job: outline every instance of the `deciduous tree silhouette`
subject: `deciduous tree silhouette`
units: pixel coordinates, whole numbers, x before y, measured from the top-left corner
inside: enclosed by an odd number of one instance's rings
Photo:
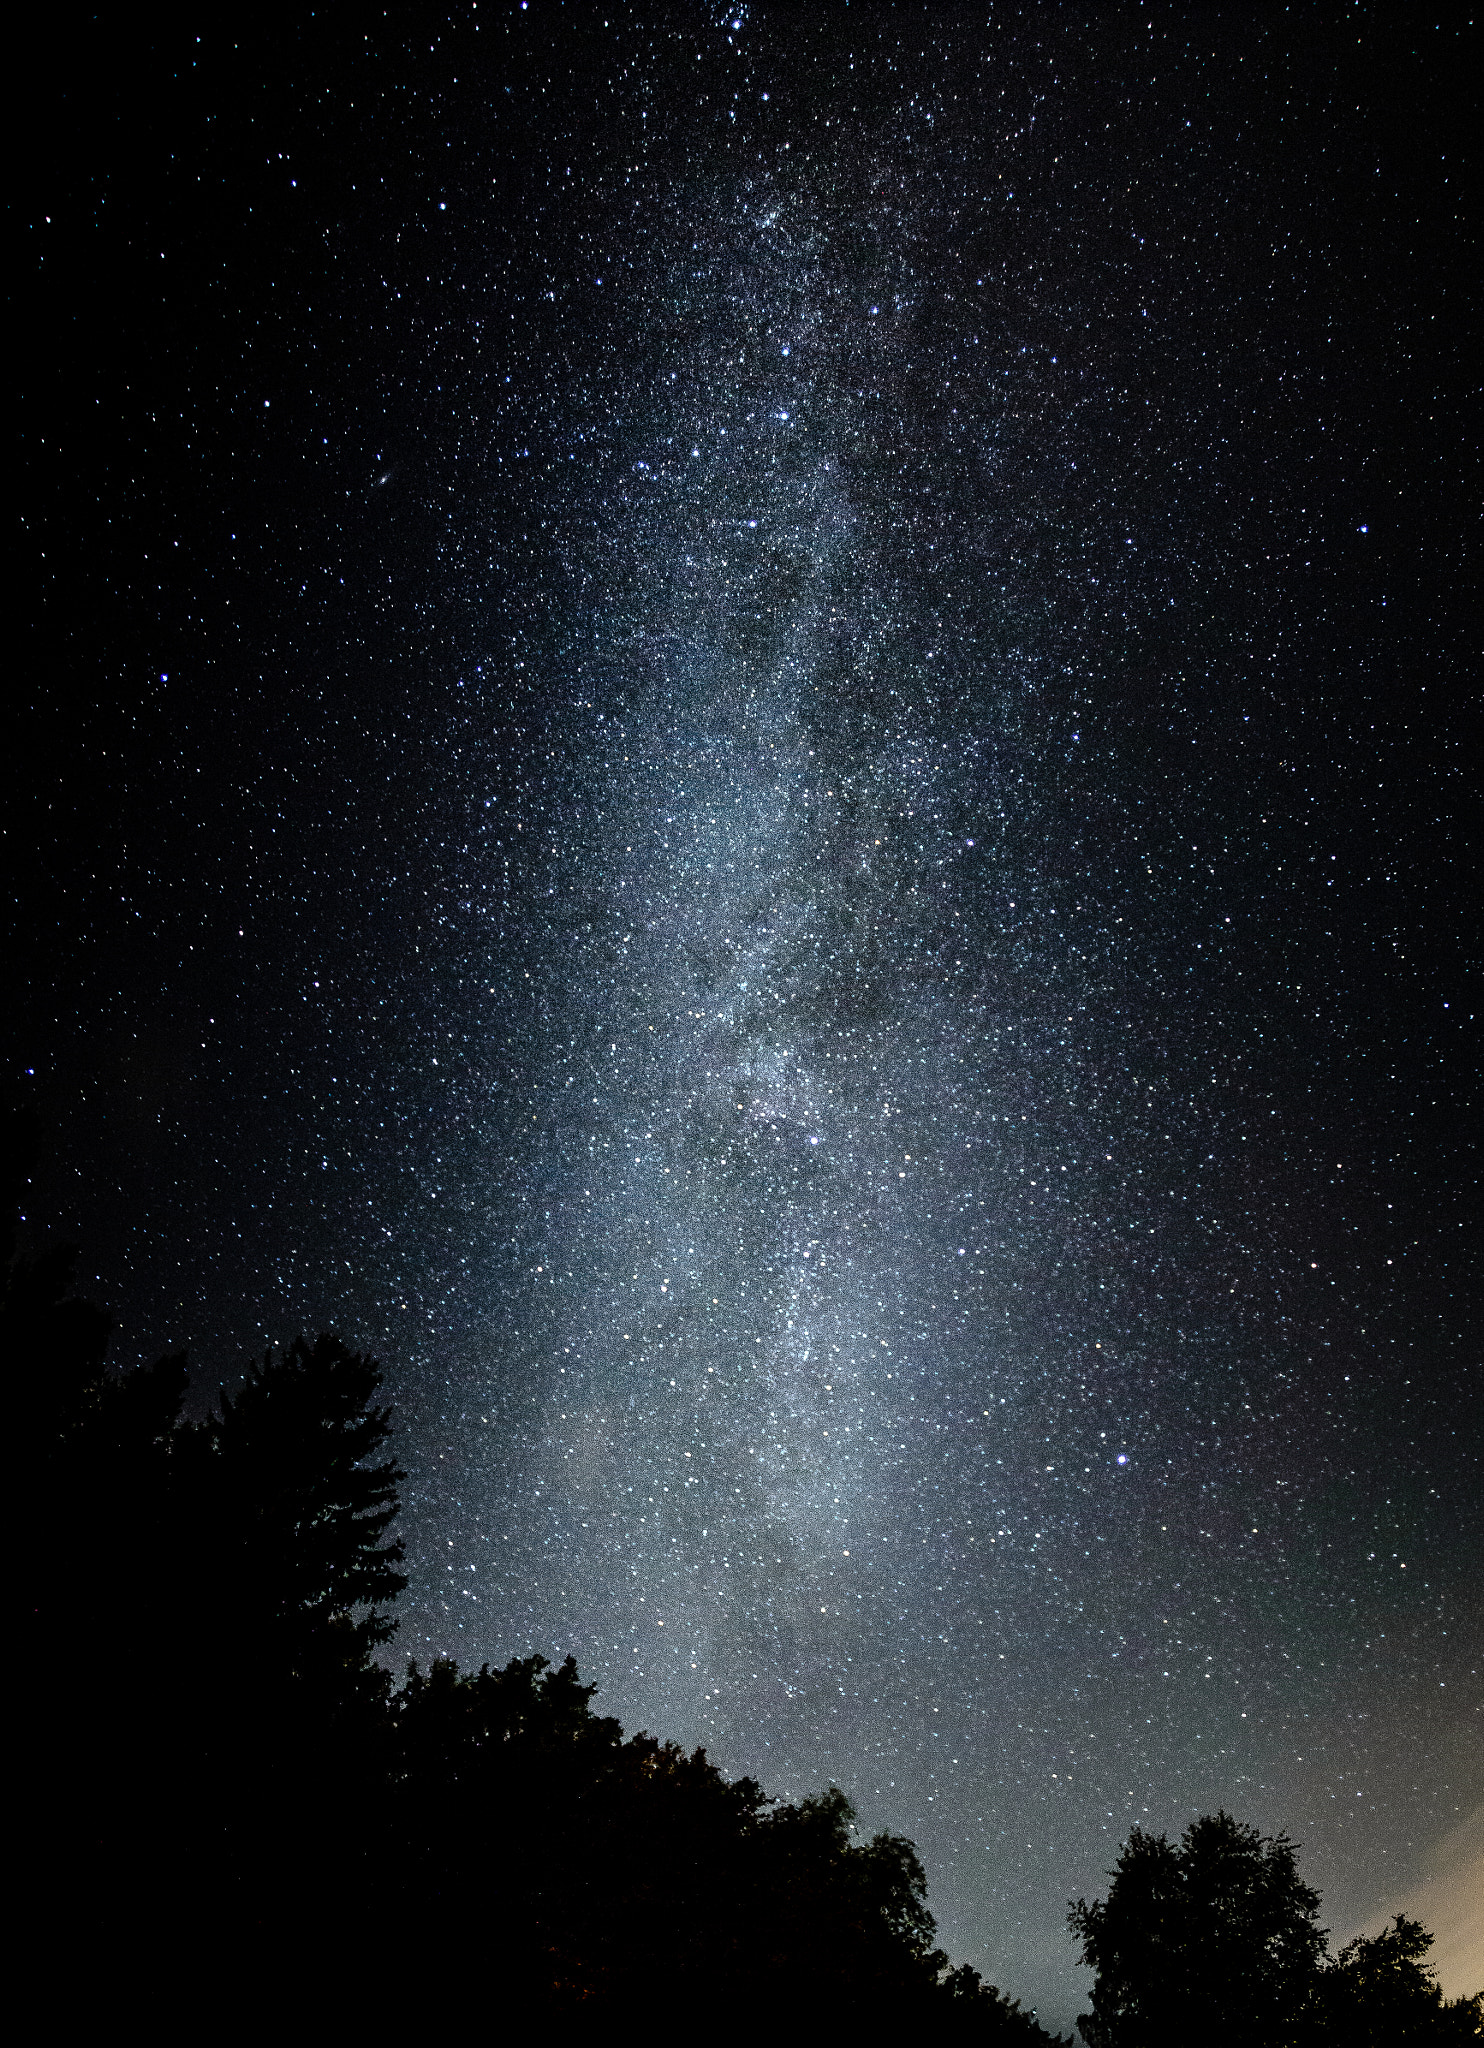
[[[1400,1918],[1382,1935],[1350,1943],[1332,1963],[1318,1922],[1319,1894],[1299,1878],[1294,1846],[1286,1837],[1266,1838],[1222,1812],[1191,1823],[1178,1846],[1136,1828],[1120,1853],[1106,1901],[1073,1904],[1068,1918],[1085,1962],[1097,1971],[1091,2011],[1077,2022],[1088,2048],[1166,2048],[1197,2042],[1216,2048],[1360,2048],[1479,2041],[1484,2003],[1480,1998],[1446,2003],[1422,1962],[1432,1938],[1418,1924]]]
[[[943,2038],[1046,2045],[1044,2029],[967,1969],[949,1973],[926,1905],[924,1873],[910,1841],[887,1834],[856,1841],[850,1804],[837,1788],[794,1805],[770,1801],[752,1779],[728,1781],[705,1756],[641,1734],[625,1741],[617,1721],[595,1715],[571,1658],[554,1671],[539,1656],[463,1677],[447,1662],[411,1674],[390,1708],[395,1731],[394,1872],[399,1922],[413,1931],[413,1943],[478,1953],[516,2004],[578,2008],[595,2016],[679,2014],[782,2020],[916,2017]]]
[[[1214,2048],[1249,2048],[1290,2038],[1284,2031],[1304,2006],[1325,1948],[1318,1923],[1319,1895],[1298,1877],[1294,1847],[1285,1837],[1265,1838],[1221,1811],[1191,1823],[1178,1846],[1136,1828],[1118,1857],[1107,1901],[1072,1906],[1068,1923],[1081,1944],[1082,1960],[1097,1971],[1091,2014],[1078,2022],[1090,2048],[1161,2048],[1200,2040]]]
[[[1391,1925],[1373,1937],[1360,1937],[1347,1944],[1318,1978],[1306,2040],[1339,2048],[1448,2048],[1448,2044],[1477,2043],[1484,2035],[1484,1994],[1446,2002],[1425,1960],[1434,1938],[1421,1924],[1398,1914]]]

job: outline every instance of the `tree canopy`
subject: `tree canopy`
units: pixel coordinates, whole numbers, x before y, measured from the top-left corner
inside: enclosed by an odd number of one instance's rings
[[[1377,1935],[1355,1939],[1340,1950],[1332,1965],[1320,1974],[1313,2002],[1311,2039],[1357,2048],[1408,2048],[1478,2041],[1484,2033],[1484,1996],[1446,2001],[1425,1960],[1434,1938],[1420,1923],[1399,1915]]]
[[[1199,2040],[1216,2048],[1304,2048],[1304,2044],[1447,2042],[1479,2039],[1480,2000],[1446,2003],[1421,1961],[1432,1938],[1414,1923],[1399,1919],[1391,1931],[1351,1943],[1330,1962],[1325,1931],[1318,1925],[1320,1895],[1299,1877],[1295,1846],[1284,1836],[1266,1837],[1223,1811],[1191,1822],[1178,1845],[1136,1827],[1118,1856],[1106,1901],[1073,1903],[1068,1919],[1085,1963],[1097,1972],[1090,2012],[1078,2021],[1088,2048],[1167,2048]]]
[[[399,1917],[459,1942],[494,1923],[510,1930],[504,1965],[511,1979],[559,2004],[639,2009],[674,2000],[697,2012],[722,1999],[742,2007],[765,1997],[791,2011],[936,2013],[944,2025],[968,2009],[1000,2030],[983,2038],[1045,2040],[1044,2032],[969,1973],[953,1976],[936,1947],[922,1868],[909,1841],[886,1834],[857,1842],[850,1803],[836,1787],[796,1805],[773,1803],[751,1779],[729,1781],[705,1756],[641,1734],[626,1740],[616,1721],[591,1713],[591,1694],[570,1658],[554,1670],[540,1656],[463,1676],[447,1662],[412,1672],[393,1704]]]
[[[842,1791],[784,1804],[690,1752],[596,1714],[574,1664],[533,1657],[467,1674],[442,1661],[394,1686],[382,1655],[405,1579],[395,1528],[399,1482],[377,1362],[327,1334],[262,1359],[199,1420],[187,1416],[184,1356],[124,1375],[107,1368],[108,1318],[71,1298],[73,1253],[26,1257],[12,1248],[0,1291],[4,1359],[23,1395],[30,1683],[21,1707],[28,1787],[21,1818],[33,1935],[101,1997],[160,1997],[163,1970],[178,1999],[219,2001],[222,1954],[255,1959],[240,1998],[318,1995],[326,2011],[407,2010],[367,1959],[413,1986],[435,1977],[445,2017],[556,2011],[843,2016],[912,2018],[986,2042],[1047,2043],[1035,2019],[936,1948],[922,1867],[910,1841],[885,1833],[861,1841]]]
[[[1031,2047],[1051,2040],[1033,2016],[939,1950],[913,1843],[889,1832],[862,1839],[840,1788],[788,1804],[693,1753],[597,1714],[574,1663],[532,1657],[468,1674],[442,1661],[394,1686],[383,1655],[406,1580],[394,1527],[400,1482],[377,1362],[328,1333],[264,1358],[203,1417],[187,1418],[184,1355],[123,1375],[107,1368],[108,1318],[70,1295],[74,1253],[21,1254],[12,1240],[0,1285],[0,1342],[21,1421],[25,1650],[21,1700],[21,1854],[32,1948],[117,2011],[132,1994],[158,2011],[167,1985],[178,2004],[312,1997],[328,2020],[412,2012],[430,1983],[445,2021],[579,2009],[591,2016],[924,2025],[938,2037]],[[1328,1958],[1317,1893],[1299,1878],[1294,1847],[1218,1813],[1192,1822],[1178,1845],[1136,1829],[1120,1854],[1106,1901],[1074,1904],[1069,1919],[1097,1981],[1081,2031],[1090,2048],[1448,2043],[1480,2038],[1480,2001],[1445,2003],[1424,1963],[1431,1936],[1407,1919]]]
[[[1320,1895],[1298,1878],[1294,1847],[1283,1837],[1267,1841],[1223,1812],[1191,1823],[1177,1847],[1136,1827],[1119,1856],[1109,1898],[1090,1906],[1079,1900],[1070,1912],[1070,1926],[1082,1944],[1082,1959],[1097,1971],[1091,2022],[1082,2031],[1097,2048],[1205,2039],[1213,2045],[1273,2039],[1283,2016],[1301,2002],[1325,1942],[1317,1923]]]

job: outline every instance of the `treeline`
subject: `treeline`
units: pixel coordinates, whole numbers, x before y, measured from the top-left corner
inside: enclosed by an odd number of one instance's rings
[[[1425,1963],[1433,1937],[1418,1923],[1401,1916],[1377,1936],[1353,1940],[1331,1959],[1319,1916],[1320,1895],[1299,1877],[1294,1846],[1286,1837],[1266,1838],[1223,1812],[1193,1821],[1177,1845],[1136,1828],[1118,1856],[1107,1900],[1073,1905],[1068,1920],[1084,1961],[1097,1972],[1091,2011],[1077,2023],[1088,2048],[1394,2048],[1441,2048],[1484,2039],[1484,1995],[1446,2002]]]
[[[287,2009],[345,2023],[421,2014],[473,2025],[571,2010],[709,2022],[855,2020],[995,2043],[1049,2043],[1034,2017],[939,1951],[913,1844],[889,1833],[862,1842],[839,1790],[794,1805],[769,1800],[753,1780],[728,1781],[707,1759],[595,1715],[574,1664],[533,1658],[467,1674],[442,1661],[396,1685],[377,1657],[395,1629],[388,1611],[406,1584],[394,1531],[399,1485],[375,1363],[326,1335],[265,1360],[204,1419],[186,1420],[183,1356],[125,1376],[106,1369],[107,1317],[71,1296],[72,1255],[21,1256],[11,1246],[0,1304],[0,1341],[21,1428],[12,1459],[25,1552],[19,1755],[24,1956],[76,2002],[94,1997],[112,2011]],[[1328,1960],[1315,1894],[1299,1880],[1292,1849],[1220,1815],[1196,1822],[1178,1847],[1136,1831],[1121,1854],[1107,1901],[1072,1908],[1071,1926],[1097,1982],[1081,2031],[1092,2048],[1478,2041],[1480,2002],[1445,2004],[1425,1967],[1427,1933],[1407,1921]]]
[[[793,1805],[769,1800],[751,1779],[729,1781],[705,1758],[598,1716],[571,1659],[555,1670],[539,1657],[467,1674],[442,1661],[395,1686],[375,1655],[393,1633],[388,1608],[406,1584],[394,1529],[398,1482],[375,1364],[326,1335],[262,1362],[205,1420],[186,1420],[183,1357],[123,1376],[106,1370],[107,1318],[70,1296],[71,1255],[10,1260],[0,1316],[4,1358],[25,1414],[17,1466],[26,1543],[22,1798],[28,1951],[69,1987],[126,2009],[132,2001],[320,2007],[325,2018],[427,2012],[469,2024],[566,2009],[615,2015],[914,2021],[950,2038],[1046,2044],[1036,2020],[938,1950],[913,1844],[889,1833],[861,1842],[839,1790]]]

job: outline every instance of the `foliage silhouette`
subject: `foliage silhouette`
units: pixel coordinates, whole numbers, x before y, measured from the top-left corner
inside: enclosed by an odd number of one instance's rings
[[[615,1720],[595,1715],[571,1658],[554,1670],[540,1656],[464,1677],[448,1662],[417,1670],[394,1700],[398,1918],[424,1940],[477,1941],[497,1958],[509,1996],[607,2013],[681,2009],[928,2017],[952,2038],[966,2025],[977,2040],[1045,2043],[1044,2030],[967,1970],[945,1974],[946,1958],[935,1947],[922,1869],[910,1842],[886,1834],[855,1843],[850,1805],[838,1788],[792,1806],[769,1801],[752,1779],[729,1781],[704,1756],[641,1734],[626,1740]]]
[[[1079,2023],[1092,2048],[1120,2048],[1125,2041],[1143,2048],[1201,2037],[1214,2045],[1276,2039],[1284,2017],[1302,2004],[1324,1946],[1317,1922],[1319,1895],[1298,1878],[1294,1847],[1283,1837],[1267,1841],[1223,1812],[1192,1822],[1178,1847],[1136,1828],[1121,1852],[1107,1902],[1074,1904],[1068,1920],[1082,1947],[1082,1960],[1098,1971],[1090,2019]]]
[[[197,1589],[222,1620],[223,1654],[239,1658],[242,1643],[251,1642],[257,1660],[278,1678],[348,1696],[382,1689],[368,1658],[396,1627],[382,1609],[405,1588],[400,1541],[384,1540],[398,1512],[397,1484],[403,1476],[391,1459],[371,1463],[390,1432],[388,1411],[370,1405],[382,1377],[375,1361],[351,1351],[332,1335],[321,1335],[311,1345],[299,1337],[279,1360],[269,1356],[252,1368],[236,1400],[222,1393],[219,1410],[198,1427],[175,1432],[176,1491],[208,1562],[208,1580]]]
[[[379,1943],[412,1986],[436,1973],[444,2015],[486,2020],[493,1986],[502,2012],[685,2013],[924,2019],[943,2037],[1029,2045],[1050,2040],[1033,2018],[937,1950],[921,1865],[910,1842],[884,1833],[861,1843],[842,1792],[782,1805],[693,1755],[596,1714],[571,1658],[554,1670],[539,1656],[466,1676],[444,1662],[394,1688],[377,1656],[395,1628],[388,1609],[406,1583],[394,1526],[398,1482],[376,1363],[327,1335],[264,1359],[203,1421],[186,1419],[184,1356],[126,1375],[107,1369],[108,1317],[70,1296],[75,1253],[20,1254],[12,1234],[0,1294],[0,1335],[23,1426],[29,1686],[21,1706],[27,1771],[20,1830],[33,1949],[68,1963],[73,1996],[149,1999],[220,2003],[228,1954],[235,1999],[270,2004],[318,1983],[325,2012],[396,2013],[400,2003],[359,1959]],[[18,1191],[35,1147],[13,1129],[6,1168]]]
[[[1424,1960],[1434,1938],[1421,1924],[1398,1914],[1391,1925],[1375,1936],[1357,1938],[1342,1948],[1332,1964],[1321,1972],[1312,2003],[1310,2029],[1304,2039],[1349,2048],[1407,2048],[1476,2042],[1484,2037],[1484,1994],[1447,2002]]]
[[[1090,2013],[1077,2022],[1088,2048],[1168,2048],[1198,2039],[1214,2048],[1300,2048],[1300,2044],[1472,2040],[1479,2038],[1479,2000],[1445,2004],[1419,1962],[1432,1938],[1414,1923],[1401,1921],[1386,1935],[1350,1944],[1332,1964],[1326,1960],[1326,1934],[1317,1924],[1320,1896],[1298,1876],[1295,1846],[1285,1837],[1266,1838],[1220,1811],[1192,1822],[1178,1845],[1135,1828],[1119,1855],[1106,1901],[1071,1905],[1068,1924],[1081,1945],[1081,1959],[1097,1972]]]
[[[28,1684],[21,1689],[21,1840],[30,1933],[116,2005],[127,1992],[159,2002],[162,1942],[177,2000],[221,1999],[223,1942],[253,1978],[237,1995],[272,2003],[316,1985],[324,2015],[408,2016],[434,1974],[445,2020],[581,2011],[611,2016],[930,2026],[937,2037],[1027,2048],[1051,2040],[1033,2016],[937,1949],[922,1867],[911,1842],[884,1832],[862,1842],[842,1791],[784,1804],[693,1754],[592,1712],[593,1685],[538,1656],[466,1675],[444,1661],[394,1687],[381,1662],[405,1576],[394,1528],[399,1483],[377,1363],[327,1334],[262,1359],[204,1420],[186,1420],[184,1355],[121,1376],[107,1368],[108,1317],[71,1297],[75,1252],[20,1253],[12,1231],[0,1288],[0,1343],[22,1429],[20,1472]],[[1106,1902],[1074,1904],[1069,1921],[1098,1980],[1081,2031],[1091,2048],[1190,2042],[1282,2048],[1479,2041],[1481,2000],[1445,2002],[1424,1963],[1431,1936],[1407,1919],[1326,1959],[1317,1894],[1299,1878],[1293,1846],[1218,1814],[1192,1822],[1178,1846],[1135,1829],[1120,1855]],[[34,1130],[11,1127],[4,1168],[18,1191],[34,1157]],[[410,1992],[399,2006],[365,1958],[393,1951]]]

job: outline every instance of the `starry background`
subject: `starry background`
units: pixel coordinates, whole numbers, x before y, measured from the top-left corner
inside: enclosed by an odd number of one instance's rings
[[[384,1358],[399,1431],[411,1572],[398,1655],[575,1654],[602,1707],[794,1796],[832,1781],[921,1849],[945,1945],[1066,2027],[1086,1994],[1062,1921],[1135,1822],[1171,1830],[1216,1805],[1295,1836],[1339,1934],[1421,1899],[1455,1992],[1479,1975],[1481,1500],[1471,1103],[1476,920],[1465,719],[1476,461],[1464,219],[1466,41],[1358,8],[1270,20],[1158,9],[559,8],[534,4],[158,35],[62,16],[39,54],[18,198],[20,708],[11,710],[8,1090],[41,1109],[54,1142],[28,1220],[79,1237],[122,1364],[189,1341],[207,1389],[268,1342],[331,1325]]]

